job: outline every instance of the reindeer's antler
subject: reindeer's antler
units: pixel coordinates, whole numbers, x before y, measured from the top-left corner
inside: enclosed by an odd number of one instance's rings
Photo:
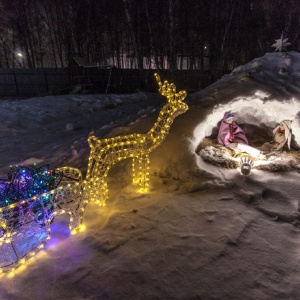
[[[176,92],[176,85],[173,83],[168,83],[168,81],[164,81],[163,85],[160,78],[160,77],[156,72],[154,75],[159,86],[159,91],[161,95],[167,97],[168,101],[183,101],[187,95],[186,91],[181,91],[177,93]]]

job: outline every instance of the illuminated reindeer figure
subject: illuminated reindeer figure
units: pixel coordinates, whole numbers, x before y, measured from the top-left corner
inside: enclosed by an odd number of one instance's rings
[[[94,136],[90,136],[88,140],[91,150],[89,157],[87,174],[86,179],[86,188],[89,193],[89,200],[97,202],[104,205],[108,197],[108,190],[106,178],[112,165],[120,161],[129,158],[133,158],[132,163],[133,183],[138,184],[141,192],[147,192],[149,187],[149,170],[150,164],[149,155],[156,147],[160,145],[167,135],[171,125],[176,117],[188,110],[188,105],[183,102],[186,96],[186,91],[181,91],[176,94],[176,86],[172,83],[166,81],[162,84],[159,75],[155,74],[156,80],[159,86],[159,93],[167,98],[167,102],[161,110],[157,120],[153,127],[145,134],[136,133],[112,138],[100,139]]]
[[[156,147],[160,145],[167,135],[171,125],[176,117],[188,110],[188,105],[183,102],[186,96],[186,91],[181,91],[177,93],[175,84],[166,81],[162,84],[159,75],[155,74],[156,80],[159,86],[159,93],[167,98],[167,102],[160,111],[157,121],[147,134],[143,134],[135,133],[127,135],[101,139],[91,135],[87,140],[91,149],[88,161],[88,165],[86,179],[82,181],[76,182],[73,196],[69,192],[69,197],[77,196],[78,192],[78,183],[82,189],[81,196],[85,202],[93,201],[101,205],[105,205],[108,195],[108,187],[106,178],[110,169],[115,163],[128,158],[132,158],[132,167],[133,183],[139,185],[140,192],[147,192],[149,188],[149,170],[150,164],[149,155]],[[81,178],[81,172],[77,169],[68,167],[58,168],[65,174],[69,174],[76,173],[76,178]],[[75,224],[77,219],[73,213]]]

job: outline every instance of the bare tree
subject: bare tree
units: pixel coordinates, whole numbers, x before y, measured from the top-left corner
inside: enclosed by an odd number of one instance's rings
[[[143,69],[143,64],[142,59],[137,42],[137,35],[133,25],[133,21],[132,20],[130,11],[129,2],[128,0],[123,0],[124,5],[124,9],[128,24],[130,37],[132,42],[133,46],[134,53],[137,60],[137,65],[139,69]]]

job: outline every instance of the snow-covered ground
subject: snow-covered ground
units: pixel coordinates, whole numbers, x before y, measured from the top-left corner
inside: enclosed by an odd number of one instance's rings
[[[107,206],[101,207],[89,202],[84,215],[86,231],[70,236],[67,216],[57,217],[51,225],[52,237],[46,248],[14,274],[0,276],[0,299],[216,299],[299,299],[300,262],[300,226],[299,185],[300,175],[297,171],[278,173],[254,170],[249,177],[242,177],[238,171],[213,166],[206,163],[195,153],[195,149],[205,136],[210,135],[226,110],[236,113],[238,123],[245,125],[255,125],[268,132],[283,119],[293,120],[294,143],[299,143],[300,79],[300,54],[295,52],[268,54],[236,69],[206,89],[190,95],[186,100],[190,108],[186,113],[176,118],[166,139],[150,156],[150,191],[147,195],[138,193],[131,184],[131,160],[122,161],[111,169],[108,180],[110,195]],[[143,134],[151,128],[165,99],[157,94],[140,93],[132,95],[74,95],[36,98],[13,101],[0,101],[1,161],[0,177],[5,178],[10,164],[27,163],[50,164],[50,168],[70,165],[86,171],[89,151],[87,138],[92,131],[99,138],[137,132]]]

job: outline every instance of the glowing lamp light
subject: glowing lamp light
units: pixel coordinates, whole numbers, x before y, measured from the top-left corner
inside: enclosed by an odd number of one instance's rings
[[[249,176],[251,174],[251,170],[254,163],[252,159],[250,158],[252,157],[246,156],[242,156],[240,162],[241,169],[240,170],[241,174],[245,176]]]

